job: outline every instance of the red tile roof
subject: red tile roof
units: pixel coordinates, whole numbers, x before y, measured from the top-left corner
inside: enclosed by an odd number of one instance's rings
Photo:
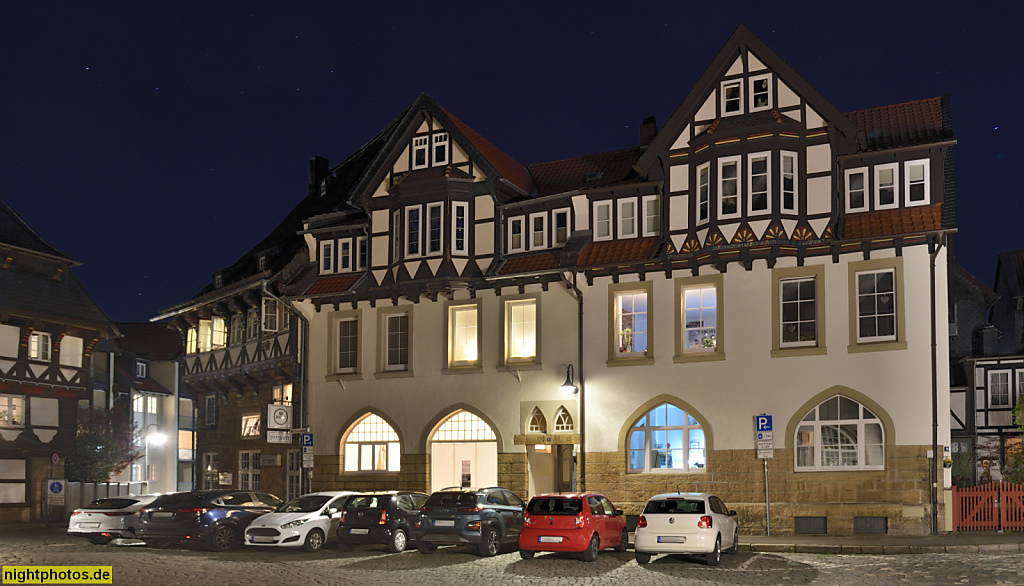
[[[542,196],[611,185],[621,182],[632,174],[632,167],[642,153],[640,148],[631,148],[622,150],[587,155],[548,162],[532,164],[527,166],[538,187],[538,196]]]
[[[342,293],[348,291],[359,279],[363,275],[359,274],[351,274],[342,276],[329,276],[321,277],[314,282],[304,293],[304,295],[326,294],[333,293]]]
[[[947,127],[944,122],[942,98],[933,98],[851,112],[845,114],[866,136],[868,150],[876,150],[912,146],[952,139],[952,129]]]
[[[444,111],[452,121],[487,161],[489,161],[501,176],[527,193],[533,193],[533,183],[527,169],[510,156],[499,149],[470,127],[446,110]]]
[[[560,252],[556,251],[517,256],[509,259],[499,271],[500,275],[518,274],[546,270],[557,269],[559,265]]]
[[[941,229],[942,203],[929,206],[921,206],[861,213],[852,213],[845,216],[845,237],[853,239],[894,235],[929,231]]]
[[[656,252],[660,242],[660,237],[650,237],[596,242],[592,242],[585,246],[579,255],[577,264],[581,266],[609,264],[642,260],[652,258]]]

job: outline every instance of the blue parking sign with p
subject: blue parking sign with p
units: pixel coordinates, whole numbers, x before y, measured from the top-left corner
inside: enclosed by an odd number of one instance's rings
[[[301,445],[304,447],[313,447],[313,433],[303,433],[301,436]]]
[[[772,416],[763,414],[761,415],[755,416],[755,430],[759,432],[764,431],[772,431]]]

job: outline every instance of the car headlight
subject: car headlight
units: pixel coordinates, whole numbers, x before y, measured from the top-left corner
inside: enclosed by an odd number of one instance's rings
[[[309,519],[301,519],[283,524],[280,527],[283,529],[287,529],[297,527],[307,522]]]

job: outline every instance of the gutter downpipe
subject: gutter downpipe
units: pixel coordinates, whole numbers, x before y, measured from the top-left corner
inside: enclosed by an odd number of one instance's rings
[[[579,388],[580,410],[579,414],[580,430],[580,450],[578,466],[581,492],[586,492],[585,455],[585,440],[586,436],[585,415],[585,380],[583,362],[583,349],[584,339],[583,330],[584,302],[582,293],[577,286],[577,274],[574,270],[571,283],[566,277],[564,273],[559,273],[562,280],[578,302],[578,338],[577,342],[578,352],[577,373]]]
[[[263,294],[276,300],[286,307],[299,318],[302,325],[300,360],[302,364],[300,371],[300,388],[301,406],[299,428],[308,428],[307,420],[308,414],[308,375],[309,321],[291,302],[280,298],[270,292],[267,287],[268,282],[265,278],[261,283]],[[312,491],[311,482],[311,477],[307,478],[305,472],[300,478],[300,494],[305,494]]]
[[[930,255],[930,280],[931,298],[930,302],[931,322],[931,375],[932,395],[931,399],[932,407],[932,452],[933,456],[929,466],[931,484],[930,488],[931,514],[931,534],[935,536],[938,532],[938,470],[937,466],[940,456],[938,441],[938,413],[937,398],[938,394],[937,363],[936,290],[935,260],[942,248],[946,238],[944,233]]]

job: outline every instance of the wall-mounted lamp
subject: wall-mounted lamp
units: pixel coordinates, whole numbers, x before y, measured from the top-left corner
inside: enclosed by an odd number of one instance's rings
[[[567,368],[567,377],[564,383],[560,387],[563,392],[568,395],[574,395],[578,393],[579,389],[575,385],[573,381],[573,365],[569,364]]]

